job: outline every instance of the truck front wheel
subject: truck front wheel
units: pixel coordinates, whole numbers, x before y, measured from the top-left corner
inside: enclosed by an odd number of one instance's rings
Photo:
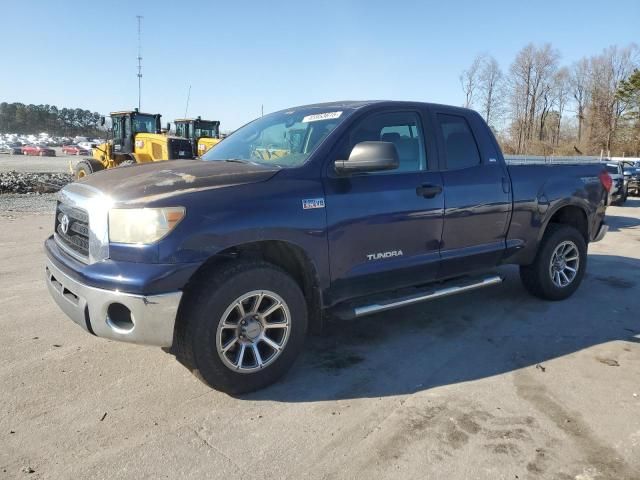
[[[550,224],[542,240],[534,262],[530,265],[520,267],[520,276],[525,287],[531,294],[547,300],[562,300],[572,295],[580,285],[586,268],[587,258],[587,248],[585,240],[578,230],[568,225]]]
[[[274,382],[287,372],[302,349],[307,331],[307,306],[302,291],[296,282],[284,271],[272,264],[258,261],[226,264],[196,283],[194,291],[187,291],[177,327],[174,352],[179,360],[211,387],[232,394],[241,394],[262,388]]]

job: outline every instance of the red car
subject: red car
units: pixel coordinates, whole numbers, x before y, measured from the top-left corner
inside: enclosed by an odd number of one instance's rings
[[[62,152],[69,155],[88,155],[92,154],[88,150],[77,145],[66,145],[62,147]]]
[[[55,150],[51,148],[47,147],[32,145],[22,147],[22,151],[23,155],[50,156],[56,156]]]

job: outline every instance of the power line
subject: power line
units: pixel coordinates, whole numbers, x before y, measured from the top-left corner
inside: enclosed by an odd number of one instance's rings
[[[141,92],[142,70],[141,42],[141,23],[143,16],[137,14],[137,24],[138,46],[138,57],[137,55],[138,67],[137,65],[138,71],[137,75],[138,79],[138,109],[141,110]]]

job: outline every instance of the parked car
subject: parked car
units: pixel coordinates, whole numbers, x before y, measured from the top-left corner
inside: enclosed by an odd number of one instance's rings
[[[0,146],[0,153],[2,153],[14,155],[18,155],[22,154],[22,148],[23,148],[21,144],[13,142],[13,143],[4,144]]]
[[[91,152],[92,149],[98,146],[97,145],[97,144],[92,142],[86,141],[84,142],[79,142],[77,145]]]
[[[623,205],[626,201],[627,195],[626,187],[622,164],[618,162],[604,162],[603,165],[606,170],[611,176],[613,183],[612,187],[609,193],[609,204],[619,206]]]
[[[56,153],[54,149],[47,147],[36,145],[29,145],[22,148],[23,155],[40,156],[56,156]]]
[[[90,155],[91,153],[90,151],[78,145],[66,145],[62,147],[62,152],[69,155]]]
[[[622,161],[624,180],[625,181],[627,194],[633,196],[640,196],[640,161]]]
[[[576,292],[586,271],[588,243],[600,240],[608,230],[604,220],[612,180],[601,164],[507,165],[493,133],[478,113],[468,109],[413,102],[370,101],[321,104],[292,108],[264,116],[239,129],[199,159],[149,163],[133,168],[116,168],[65,186],[60,192],[53,233],[46,241],[46,280],[50,294],[62,310],[83,329],[98,337],[164,347],[212,387],[235,394],[260,389],[284,375],[302,350],[307,332],[323,329],[326,313],[343,321],[501,283],[496,265],[517,264],[526,290],[545,300],[563,300]]]

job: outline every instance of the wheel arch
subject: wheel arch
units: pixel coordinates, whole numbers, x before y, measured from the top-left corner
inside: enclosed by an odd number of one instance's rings
[[[299,246],[287,241],[277,240],[263,240],[250,242],[229,247],[208,258],[191,277],[184,288],[187,293],[198,284],[200,279],[224,263],[242,260],[262,260],[277,266],[281,268],[291,276],[301,288],[307,302],[309,323],[310,330],[315,333],[319,333],[323,327],[323,317],[322,313],[323,303],[318,270],[307,253]]]
[[[572,226],[578,230],[582,235],[586,243],[589,244],[590,236],[588,214],[583,206],[573,203],[567,203],[557,206],[553,211],[549,213],[540,231],[538,238],[538,243],[542,240],[550,224],[560,224]]]

